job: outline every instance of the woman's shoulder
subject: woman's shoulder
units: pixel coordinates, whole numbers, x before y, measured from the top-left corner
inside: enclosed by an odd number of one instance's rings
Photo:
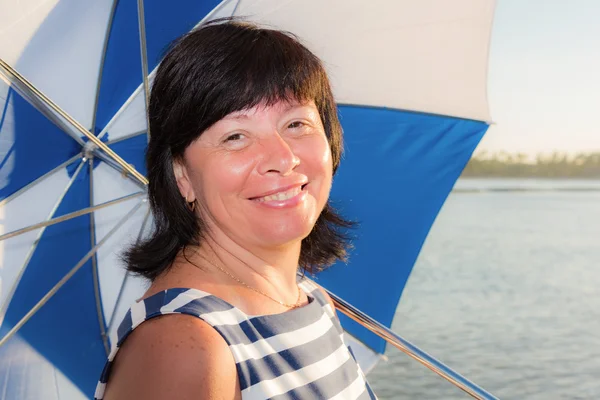
[[[319,299],[322,303],[326,304],[328,303],[331,307],[333,312],[335,310],[335,306],[330,296],[326,290],[321,286],[311,280],[306,278],[302,278],[298,283],[314,297]]]
[[[190,399],[214,398],[233,399],[239,398],[240,389],[233,383],[238,381],[234,360],[226,342],[211,326],[199,318],[182,314],[174,314],[155,317],[146,321],[136,328],[122,345],[114,361],[104,398],[106,400],[128,398],[161,399],[167,398]]]

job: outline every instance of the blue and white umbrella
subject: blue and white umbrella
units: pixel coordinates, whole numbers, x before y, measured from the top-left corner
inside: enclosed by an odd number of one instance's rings
[[[131,303],[145,291],[145,282],[127,275],[118,256],[125,246],[144,234],[151,224],[145,196],[146,96],[155,69],[169,42],[206,20],[234,15],[296,33],[324,62],[331,79],[345,134],[346,150],[332,190],[333,203],[343,215],[360,223],[348,265],[338,264],[317,277],[317,282],[385,325],[390,327],[401,293],[433,221],[491,120],[486,96],[488,51],[494,0],[370,0],[209,0],[143,1],[26,0],[0,3],[0,228],[0,399],[74,399],[91,397],[120,320]],[[344,316],[341,320],[367,371],[386,349],[383,340]]]

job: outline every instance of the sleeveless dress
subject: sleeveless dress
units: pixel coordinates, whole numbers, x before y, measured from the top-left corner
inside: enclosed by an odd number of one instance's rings
[[[255,400],[272,399],[280,400],[327,399],[377,399],[349,348],[343,342],[343,331],[335,312],[321,291],[311,282],[305,280],[298,284],[308,296],[309,304],[280,314],[257,316],[250,316],[221,299],[198,289],[180,288],[171,288],[134,303],[125,316],[117,331],[117,336],[96,388],[95,399],[102,400],[110,375],[111,365],[120,347],[129,334],[144,321],[164,314],[186,314],[198,317],[210,325],[223,337],[234,357],[243,400]]]

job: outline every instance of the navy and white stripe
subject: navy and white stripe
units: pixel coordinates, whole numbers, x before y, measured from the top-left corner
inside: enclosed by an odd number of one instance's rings
[[[179,288],[168,289],[133,304],[118,329],[117,336],[111,340],[114,344],[96,389],[95,400],[101,400],[110,375],[111,365],[120,347],[129,334],[144,321],[160,315],[171,314],[186,314],[196,316],[211,325],[227,342],[235,360],[243,400],[275,399],[279,400],[302,399],[376,399],[350,349],[343,341],[343,330],[331,305],[317,287],[305,279],[299,286],[308,294],[309,302],[306,306],[276,315],[249,316],[220,298],[197,289]]]

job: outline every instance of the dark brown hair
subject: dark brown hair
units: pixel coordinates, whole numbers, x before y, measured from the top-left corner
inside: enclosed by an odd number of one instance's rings
[[[153,280],[168,269],[180,250],[187,245],[200,245],[204,224],[187,206],[178,189],[173,171],[173,161],[182,158],[185,149],[207,129],[230,113],[263,104],[270,105],[283,100],[308,101],[313,100],[319,112],[331,150],[334,174],[339,164],[342,151],[342,132],[329,82],[321,61],[291,34],[229,19],[210,22],[190,32],[174,42],[158,68],[152,87],[149,106],[150,137],[146,160],[149,181],[148,194],[154,218],[154,229],[149,237],[129,249],[124,256],[129,271]],[[315,272],[346,256],[348,241],[344,230],[352,225],[336,214],[328,202],[311,232],[302,242],[299,265],[310,272]]]

